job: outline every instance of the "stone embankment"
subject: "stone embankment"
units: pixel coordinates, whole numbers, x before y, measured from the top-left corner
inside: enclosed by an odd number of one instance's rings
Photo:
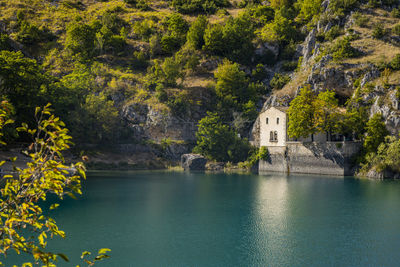
[[[261,160],[259,163],[259,172],[276,172],[296,174],[295,173],[342,176],[351,176],[355,174],[355,167],[353,161],[353,156],[357,154],[361,148],[361,144],[357,142],[339,142],[317,143],[312,142],[307,143],[291,142],[285,147],[268,148],[270,153],[268,160]]]

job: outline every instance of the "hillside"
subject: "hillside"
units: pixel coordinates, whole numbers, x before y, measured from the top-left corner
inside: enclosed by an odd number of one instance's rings
[[[370,116],[379,111],[384,117],[386,124],[393,135],[397,134],[399,119],[398,105],[400,69],[400,14],[397,1],[313,0],[230,1],[224,0],[177,0],[167,1],[125,0],[102,1],[88,0],[30,1],[16,0],[0,0],[0,58],[1,94],[15,106],[17,123],[24,121],[33,122],[32,114],[35,106],[52,103],[56,113],[66,122],[77,144],[78,151],[83,150],[102,161],[110,161],[108,154],[111,149],[119,159],[115,161],[136,164],[142,159],[159,159],[177,160],[182,153],[190,151],[196,142],[196,133],[199,120],[212,113],[220,124],[228,126],[231,132],[257,141],[257,113],[271,105],[288,105],[303,86],[310,85],[314,92],[334,90],[342,109],[346,110],[352,99],[362,99],[362,105],[368,107]],[[248,152],[249,146],[232,137],[230,150]],[[11,132],[7,135],[10,140],[23,141],[24,137]],[[243,157],[235,158],[228,152],[223,161],[244,161]]]

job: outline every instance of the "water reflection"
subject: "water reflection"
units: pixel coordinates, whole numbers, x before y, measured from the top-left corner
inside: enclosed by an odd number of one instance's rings
[[[400,255],[396,250],[400,245],[400,184],[395,182],[381,182],[338,178],[270,175],[260,176],[253,175],[152,172],[115,173],[91,173],[85,187],[85,196],[78,201],[66,200],[55,215],[61,227],[69,234],[65,242],[53,242],[52,247],[57,251],[63,251],[73,259],[78,259],[82,250],[96,250],[101,247],[111,247],[112,259],[98,266],[398,266]]]

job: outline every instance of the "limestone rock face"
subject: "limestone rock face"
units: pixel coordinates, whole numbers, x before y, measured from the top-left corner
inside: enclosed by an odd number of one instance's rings
[[[204,157],[198,154],[183,154],[181,158],[181,166],[186,170],[197,170],[201,171],[206,169],[205,168],[207,161]]]

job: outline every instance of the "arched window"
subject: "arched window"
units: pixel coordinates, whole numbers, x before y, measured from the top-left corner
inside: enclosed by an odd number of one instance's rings
[[[277,124],[279,124],[279,118],[277,118]]]
[[[274,133],[274,141],[277,142],[278,142],[278,134],[276,130]]]
[[[270,131],[270,142],[273,142],[274,140],[274,132],[272,131]]]
[[[269,122],[269,118],[267,116],[266,120],[266,124],[270,123]]]

